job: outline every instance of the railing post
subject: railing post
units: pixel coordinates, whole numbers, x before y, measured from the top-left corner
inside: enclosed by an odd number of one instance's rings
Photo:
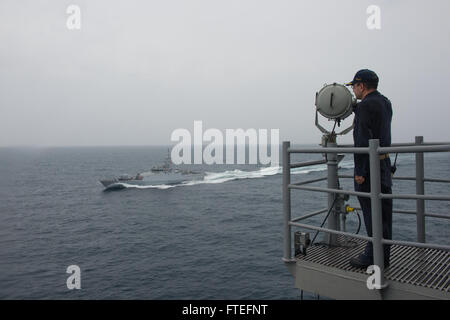
[[[379,145],[379,139],[371,139],[369,142],[370,174],[371,200],[372,230],[374,265],[379,267],[380,270],[381,288],[385,287],[384,270],[384,253],[382,241],[383,237],[382,210],[381,200],[380,196],[381,192],[380,165],[380,159],[378,151]]]
[[[282,156],[283,188],[282,190],[283,196],[284,226],[284,255],[283,257],[286,262],[292,259],[291,252],[291,227],[289,223],[291,219],[291,205],[290,190],[288,187],[290,183],[290,153],[287,151],[290,147],[290,141],[283,141],[282,148]]]
[[[416,213],[417,225],[417,241],[425,244],[425,200],[419,198],[416,202],[416,209],[417,215]],[[416,194],[420,195],[424,195],[424,156],[423,152],[418,152],[415,154],[416,162]],[[423,144],[423,136],[416,136],[415,141],[416,145],[420,145]]]
[[[327,182],[328,188],[334,189],[338,189],[338,170],[337,153],[327,153],[327,171],[328,175]],[[337,194],[328,193],[328,208],[331,209],[331,213],[328,219],[328,228],[335,230],[340,230],[340,223],[339,216],[336,211],[337,201]],[[338,238],[336,234],[331,234],[327,233],[325,236],[325,242],[329,244],[327,245],[334,246],[338,245]],[[336,140],[336,136],[334,135],[330,137],[326,147],[337,147]],[[334,204],[334,208],[331,208],[333,205]]]

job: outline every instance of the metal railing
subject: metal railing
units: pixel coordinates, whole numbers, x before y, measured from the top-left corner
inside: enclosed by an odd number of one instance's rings
[[[284,222],[284,253],[283,260],[287,262],[295,260],[292,255],[292,226],[299,227],[331,234],[342,235],[372,242],[373,246],[374,264],[380,267],[382,283],[381,287],[385,287],[384,272],[384,254],[383,245],[397,245],[436,249],[450,251],[450,246],[445,245],[425,243],[425,217],[450,219],[450,215],[425,213],[425,200],[437,200],[450,201],[450,196],[438,195],[425,195],[424,182],[436,182],[449,183],[450,180],[442,179],[429,179],[424,177],[424,152],[450,152],[450,143],[423,143],[423,137],[416,137],[415,143],[394,144],[390,147],[380,147],[378,139],[369,141],[369,147],[356,148],[347,146],[292,149],[289,142],[283,142],[283,156],[282,160],[283,176],[283,200]],[[318,215],[332,209],[329,207],[292,219],[291,214],[291,189],[330,193],[335,195],[340,194],[371,198],[372,220],[372,237],[350,233],[330,228],[319,227],[304,223],[299,223],[298,221]],[[312,161],[296,164],[291,164],[291,155],[295,153],[317,153],[321,154],[358,153],[369,154],[370,168],[370,193],[330,188],[307,186],[312,183],[327,180],[327,177],[291,184],[291,169],[327,162],[326,160]],[[416,180],[416,194],[381,194],[380,166],[379,155],[388,153],[416,153],[416,177],[394,177],[393,180]],[[382,226],[381,199],[416,199],[416,211],[402,210],[393,210],[393,213],[416,214],[417,220],[417,242],[383,239]],[[337,176],[341,178],[353,178],[353,176]]]

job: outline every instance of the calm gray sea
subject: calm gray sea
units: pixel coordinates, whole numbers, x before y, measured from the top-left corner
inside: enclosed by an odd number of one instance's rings
[[[69,148],[0,148],[0,299],[295,299],[299,299],[300,294],[282,261],[282,237],[283,223],[280,169],[253,165],[198,165],[192,167],[207,173],[206,178],[196,183],[169,187],[128,188],[120,191],[104,192],[99,179],[124,173],[133,174],[150,170],[152,166],[163,163],[168,147],[73,147]],[[292,191],[292,211],[294,216],[326,206],[325,195],[310,192]],[[426,177],[450,178],[450,153],[426,154]],[[414,217],[397,213],[394,217],[394,239],[414,240],[416,227]],[[441,219],[427,219],[427,241],[449,244],[448,222]],[[81,290],[68,290],[66,268],[71,265],[78,265],[81,270]],[[415,175],[413,155],[400,155],[398,159],[398,176]],[[296,169],[293,180],[307,179],[325,175],[325,167],[316,167],[312,170]],[[429,212],[448,213],[450,208],[449,202],[427,201],[426,207]],[[416,193],[413,182],[395,182],[393,190],[398,193]],[[449,185],[426,183],[426,192],[449,195]],[[342,174],[352,174],[352,159],[347,156],[342,163]],[[394,207],[414,209],[415,201],[395,201]],[[347,231],[357,229],[357,218],[348,216]],[[343,186],[352,190],[353,182],[341,180]],[[320,216],[310,220],[320,224],[324,216]],[[314,156],[301,156],[302,161]]]

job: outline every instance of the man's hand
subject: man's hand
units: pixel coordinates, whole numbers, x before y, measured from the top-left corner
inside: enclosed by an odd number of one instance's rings
[[[359,184],[363,184],[365,180],[366,179],[362,176],[357,176],[356,174],[355,179],[356,183]]]

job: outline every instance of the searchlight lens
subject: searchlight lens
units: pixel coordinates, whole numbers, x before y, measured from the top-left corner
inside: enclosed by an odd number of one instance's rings
[[[316,93],[316,99],[315,104],[318,112],[323,116],[331,120],[343,120],[351,114],[353,110],[353,106],[356,102],[352,94],[346,86],[334,83],[329,85],[325,85],[320,91]]]

